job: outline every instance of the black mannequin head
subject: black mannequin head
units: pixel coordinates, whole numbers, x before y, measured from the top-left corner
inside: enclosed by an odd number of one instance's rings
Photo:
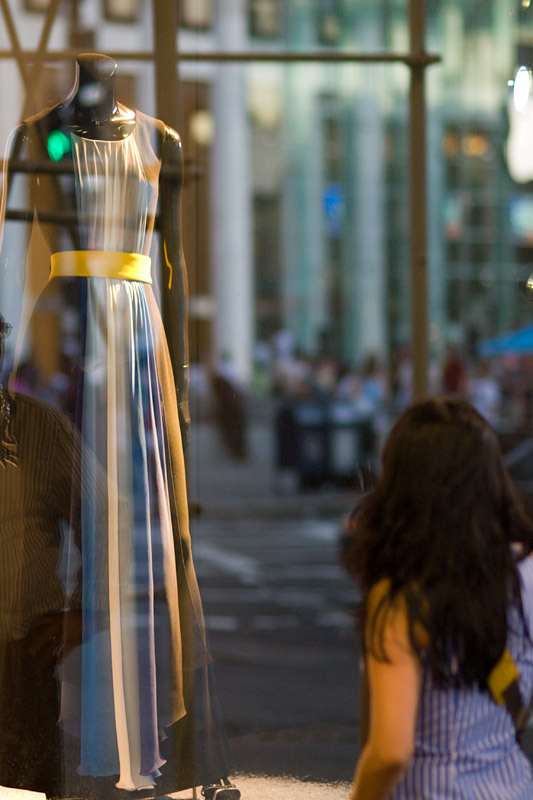
[[[116,110],[115,83],[114,79],[117,68],[116,61],[108,56],[88,53],[90,54],[80,54],[77,59],[77,72],[78,76],[76,96],[76,103],[79,113],[92,119],[102,121],[110,118]]]
[[[69,97],[60,107],[67,124],[73,127],[78,134],[90,138],[107,140],[124,138],[130,133],[135,122],[135,113],[117,102],[115,80],[117,64],[114,59],[105,55],[92,53],[79,54],[76,60],[76,78],[75,85]]]

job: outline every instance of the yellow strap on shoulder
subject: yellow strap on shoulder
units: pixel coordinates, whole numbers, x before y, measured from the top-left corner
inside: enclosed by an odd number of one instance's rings
[[[116,251],[75,250],[73,251],[62,251],[52,254],[50,280],[55,277],[89,277],[112,278],[139,281],[152,284],[151,271],[151,257],[136,253],[128,253]]]
[[[518,670],[512,657],[508,650],[506,649],[499,660],[490,673],[487,680],[488,687],[495,701],[500,704],[506,704],[505,693],[514,682],[519,680],[519,675]]]

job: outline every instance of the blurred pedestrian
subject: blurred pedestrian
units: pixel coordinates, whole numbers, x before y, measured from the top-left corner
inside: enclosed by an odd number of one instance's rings
[[[477,366],[476,374],[469,380],[468,392],[469,398],[472,404],[481,415],[485,417],[492,427],[499,428],[502,394],[499,382],[492,373],[489,362],[481,360]]]
[[[409,345],[404,345],[392,354],[389,375],[389,380],[391,399],[391,407],[393,412],[399,413],[403,412],[412,399],[413,389],[413,365],[411,351]]]
[[[377,414],[384,406],[387,396],[387,381],[385,373],[381,368],[376,354],[370,354],[365,360],[363,365],[361,381],[361,392],[369,401],[373,409],[373,413]]]
[[[466,362],[460,350],[455,346],[449,346],[447,350],[442,370],[442,390],[445,394],[466,396],[468,371]]]
[[[229,353],[224,353],[213,371],[211,381],[214,398],[214,408],[215,420],[222,440],[226,446],[229,454],[236,460],[244,460],[247,455],[247,416],[245,388],[236,371],[232,358]]]
[[[344,555],[349,572],[358,580],[363,596],[361,627],[369,689],[369,731],[355,771],[351,800],[476,797],[492,800],[533,798],[532,766],[519,745],[512,713],[520,717],[521,703],[529,704],[533,683],[533,525],[525,513],[505,467],[495,434],[468,402],[454,398],[433,398],[411,405],[394,426],[385,445],[381,478],[352,514]],[[508,681],[518,703],[513,709],[499,703],[509,663],[518,669],[518,681]]]
[[[311,391],[313,384],[313,372],[312,365],[308,357],[301,350],[297,349],[292,353],[280,359],[274,364],[273,387],[274,394],[284,398],[298,397]]]
[[[389,427],[388,416],[388,384],[386,372],[381,366],[378,357],[374,354],[369,354],[364,361],[361,380],[361,394],[369,404],[371,408],[372,428],[366,442],[366,452],[372,454],[373,467],[375,468],[382,445],[385,434]]]

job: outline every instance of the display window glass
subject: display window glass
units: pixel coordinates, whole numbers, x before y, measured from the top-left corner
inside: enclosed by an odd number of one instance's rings
[[[90,798],[83,770],[116,771],[120,755],[110,744],[112,726],[121,733],[122,764],[140,755],[124,743],[128,730],[150,730],[143,757],[164,775],[204,754],[200,722],[191,739],[181,733],[194,715],[183,712],[194,691],[187,678],[198,668],[202,714],[212,701],[210,653],[220,680],[220,705],[245,796],[246,776],[292,777],[319,786],[317,797],[347,797],[363,718],[357,683],[360,647],[352,626],[361,598],[340,564],[339,549],[350,513],[380,475],[384,443],[399,416],[416,396],[451,394],[469,400],[492,424],[516,486],[528,505],[532,494],[533,278],[533,4],[526,0],[427,0],[422,48],[415,47],[409,0],[176,0],[175,4],[118,0],[59,4],[54,20],[47,20],[49,0],[22,0],[8,5],[17,36],[0,7],[0,151],[5,152],[0,239],[0,523],[14,542],[7,579],[0,581],[0,670],[3,639],[10,638],[10,676],[0,700],[23,696],[27,684],[34,715],[20,720],[18,730],[41,726],[49,743],[28,739],[42,766],[71,777],[70,786],[50,786],[49,796]],[[56,471],[58,483],[32,478],[31,502],[47,497],[38,513],[50,547],[40,546],[30,522],[18,540],[13,501],[7,526],[2,492],[16,474],[20,434],[9,421],[19,393],[41,419],[42,439],[32,430],[44,477]],[[85,610],[80,658],[59,663],[56,646],[49,645],[55,670],[41,708],[30,652],[29,624],[4,610],[17,601],[43,622],[32,596],[48,611]],[[101,80],[86,80],[84,105],[93,128],[50,112],[75,89],[77,48],[105,54],[117,62],[116,99],[134,115],[118,118],[128,136],[100,136],[114,114],[99,116]],[[85,275],[102,256],[60,256],[51,277],[52,254],[88,251],[107,254],[104,273]],[[78,737],[83,719],[85,751],[68,764],[71,731]],[[161,19],[178,20],[175,40],[162,47]],[[34,553],[29,583],[14,580],[19,561]],[[122,628],[111,649],[111,603]],[[178,723],[180,732],[165,745],[159,731]],[[185,647],[180,674],[177,641]],[[284,797],[278,785],[263,796]],[[175,757],[184,740],[193,750]],[[202,766],[198,792],[208,783]],[[142,780],[140,768],[126,786]]]

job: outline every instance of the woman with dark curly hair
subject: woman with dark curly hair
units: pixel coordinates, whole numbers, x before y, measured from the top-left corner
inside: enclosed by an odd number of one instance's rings
[[[533,685],[533,527],[525,512],[505,467],[498,440],[487,422],[464,400],[435,397],[410,406],[395,425],[384,448],[382,473],[373,491],[365,497],[352,515],[345,553],[346,566],[359,585],[363,595],[361,627],[369,689],[369,731],[355,771],[351,800],[456,798],[533,799],[533,769],[518,743],[513,716],[493,687],[516,666],[522,703],[529,703]]]

